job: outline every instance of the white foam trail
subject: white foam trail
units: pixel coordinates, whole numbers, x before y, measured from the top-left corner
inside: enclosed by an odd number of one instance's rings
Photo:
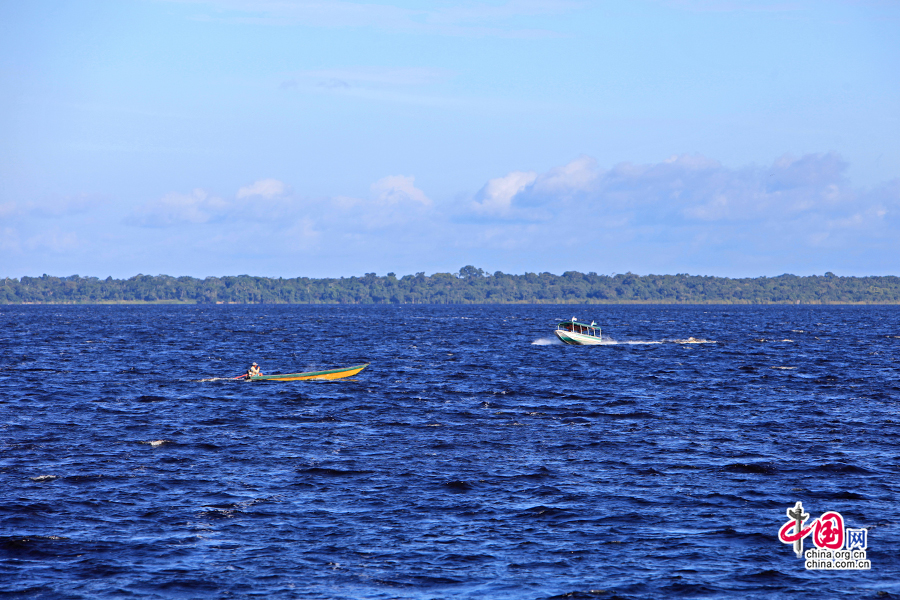
[[[641,340],[619,341],[606,337],[601,340],[600,344],[593,345],[657,345],[666,343],[689,344],[713,344],[718,343],[714,340],[710,340],[699,338],[695,338],[664,340],[659,341],[651,340]],[[530,343],[533,345],[551,345],[562,344],[562,342],[555,338],[540,338]]]
[[[602,337],[599,345],[655,345],[664,343],[663,341],[643,340],[637,340],[619,341],[614,339],[610,337]]]

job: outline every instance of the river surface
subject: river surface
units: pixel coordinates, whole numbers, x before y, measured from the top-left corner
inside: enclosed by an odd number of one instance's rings
[[[0,306],[0,598],[263,598],[418,599],[673,598],[898,598],[900,592],[900,307],[723,306]],[[777,533],[798,500],[812,521],[830,510],[842,514],[846,527],[866,531],[868,570],[810,570]],[[227,378],[242,374],[253,360],[267,373],[305,371],[372,363],[355,378],[331,382],[249,383]],[[553,344],[554,323],[574,317],[599,323],[609,343],[591,348]]]

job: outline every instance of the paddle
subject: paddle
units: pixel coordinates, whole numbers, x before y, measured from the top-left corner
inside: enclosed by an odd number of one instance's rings
[[[232,377],[232,379],[241,379],[247,377],[247,375],[245,374],[243,374],[236,377]]]

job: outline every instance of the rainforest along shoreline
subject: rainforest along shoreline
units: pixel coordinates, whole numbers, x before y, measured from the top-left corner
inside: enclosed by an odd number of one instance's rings
[[[456,273],[415,274],[398,277],[392,273],[382,276],[371,273],[358,277],[324,278],[275,278],[244,275],[205,278],[139,275],[126,279],[50,275],[0,279],[0,304],[625,304],[714,304],[733,305],[756,304],[900,304],[900,276],[837,276],[832,274],[803,276],[785,274],[776,277],[736,278],[689,275],[638,275],[631,273],[608,275],[568,271],[560,275],[545,273],[506,274],[498,271],[492,274],[468,265]]]

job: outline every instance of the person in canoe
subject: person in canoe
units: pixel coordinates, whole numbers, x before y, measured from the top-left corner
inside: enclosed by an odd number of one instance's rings
[[[257,363],[253,362],[251,367],[248,370],[246,376],[248,380],[251,377],[263,375]]]

